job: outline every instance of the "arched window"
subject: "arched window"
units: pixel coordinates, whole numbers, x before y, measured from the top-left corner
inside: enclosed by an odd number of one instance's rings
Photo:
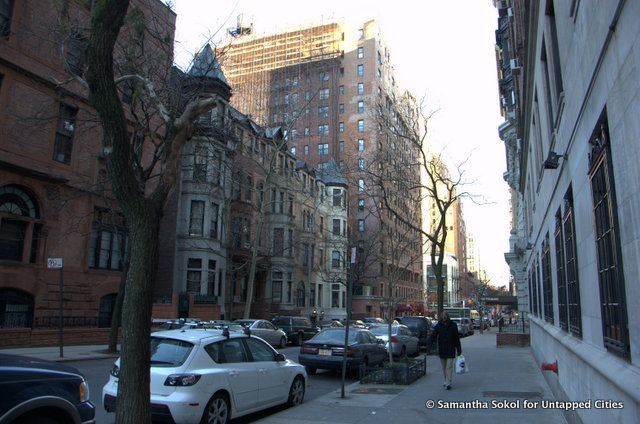
[[[0,289],[0,328],[32,327],[34,304],[33,297],[27,293],[19,290],[9,289]]]
[[[39,238],[41,233],[41,225],[37,222],[40,218],[39,207],[34,197],[25,189],[15,185],[0,186],[0,260],[7,260],[36,262]]]

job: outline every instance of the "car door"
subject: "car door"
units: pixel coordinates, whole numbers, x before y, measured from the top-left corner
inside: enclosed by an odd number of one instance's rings
[[[273,345],[279,345],[281,335],[271,323],[267,321],[261,321],[261,327],[264,332],[264,339],[268,342]]]
[[[255,383],[258,375],[258,366],[254,363],[250,361],[242,338],[231,338],[221,342],[220,347],[221,349],[219,359],[226,368],[227,380],[230,387],[234,403],[238,411],[242,411],[254,408],[258,403],[258,385]]]
[[[258,404],[262,406],[273,405],[281,403],[285,401],[289,390],[288,371],[284,361],[276,361],[276,353],[271,347],[260,340],[250,337],[245,339],[246,345],[251,356],[251,360],[258,372],[257,376],[258,394]]]
[[[251,330],[252,335],[255,335],[268,341],[268,335],[264,328],[263,323],[263,321],[259,320],[253,323],[250,328]]]

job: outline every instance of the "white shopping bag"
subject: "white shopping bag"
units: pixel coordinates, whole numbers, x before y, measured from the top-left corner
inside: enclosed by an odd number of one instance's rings
[[[463,355],[459,355],[456,360],[455,367],[455,371],[457,374],[461,374],[468,373],[468,369],[465,358]]]

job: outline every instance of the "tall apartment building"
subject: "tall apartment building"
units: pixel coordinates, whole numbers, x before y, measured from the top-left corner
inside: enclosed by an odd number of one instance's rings
[[[70,1],[58,4],[32,0],[14,1],[0,1],[0,326],[3,330],[1,344],[45,343],[52,336],[46,330],[59,324],[60,270],[47,268],[47,258],[63,258],[63,320],[67,340],[86,342],[99,332],[94,327],[109,327],[115,297],[119,289],[123,259],[127,250],[127,233],[123,218],[106,188],[105,162],[102,158],[101,133],[95,112],[89,104],[87,88],[73,78],[83,72],[83,51],[89,26],[91,2]],[[159,31],[157,40],[147,40],[139,54],[159,68],[167,69],[171,67],[175,15],[163,2],[152,0],[132,2],[131,8],[141,12],[139,17]],[[137,34],[126,24],[118,41],[137,47],[143,46],[134,41]],[[93,327],[90,331],[81,331],[86,326]]]
[[[422,308],[423,296],[420,258],[401,264],[388,259],[390,242],[377,247],[375,260],[364,245],[379,237],[386,223],[393,228],[400,224],[383,214],[372,176],[376,154],[393,144],[393,158],[418,157],[412,146],[396,146],[387,135],[390,129],[383,121],[382,114],[392,115],[398,128],[408,124],[398,120],[400,108],[412,109],[410,96],[401,92],[395,80],[389,52],[384,43],[373,20],[353,27],[337,22],[300,28],[264,37],[250,35],[238,37],[217,52],[226,76],[234,88],[233,105],[260,123],[284,127],[290,153],[321,170],[333,159],[344,173],[349,192],[349,243],[360,251],[353,312],[360,315],[382,315],[381,299],[387,287],[379,277],[402,267],[401,277],[394,280],[403,303]],[[409,222],[420,223],[419,203],[399,207]],[[418,252],[421,244],[418,232],[407,234]],[[419,181],[418,167],[411,178]],[[400,195],[398,202],[407,202]]]
[[[531,345],[536,362],[558,362],[558,374],[544,373],[557,399],[574,401],[610,399],[620,402],[619,409],[582,409],[568,415],[572,422],[596,423],[606,420],[618,422],[637,422],[640,411],[640,330],[638,306],[640,287],[636,282],[640,269],[640,200],[638,154],[640,99],[640,19],[640,3],[622,0],[608,3],[606,7],[596,7],[595,2],[583,1],[536,0],[532,1],[495,1],[499,14],[497,35],[498,71],[505,123],[500,126],[500,134],[505,143],[508,173],[504,177],[512,190],[512,222],[510,251],[505,255],[516,284],[519,308],[529,312]]]

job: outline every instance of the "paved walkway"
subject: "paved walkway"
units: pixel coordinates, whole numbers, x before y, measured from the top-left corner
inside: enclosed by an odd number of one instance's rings
[[[543,400],[554,399],[528,348],[508,347],[496,348],[495,330],[483,335],[478,334],[462,339],[463,350],[470,372],[463,375],[454,375],[452,391],[446,391],[442,386],[443,379],[439,359],[429,355],[427,362],[427,375],[409,386],[386,386],[353,384],[347,388],[347,399],[341,399],[339,390],[260,420],[263,424],[324,423],[349,424],[353,423],[380,424],[394,423],[475,424],[510,422],[525,424],[541,423],[566,424],[562,411],[533,406],[536,401],[540,406]],[[354,391],[387,387],[391,393],[383,394],[361,394]],[[429,409],[424,405],[432,400],[436,405]],[[445,410],[444,406],[459,407]]]
[[[340,399],[340,389],[293,408],[289,408],[258,421],[265,424],[309,424],[326,423],[347,424],[362,423],[371,424],[395,422],[446,424],[493,424],[501,422],[516,422],[520,424],[548,423],[553,424],[567,424],[560,410],[535,407],[535,403],[554,399],[528,348],[508,347],[496,348],[495,330],[482,335],[478,334],[462,339],[462,347],[470,372],[463,375],[454,375],[452,391],[447,391],[441,386],[443,381],[439,359],[429,355],[427,362],[427,375],[408,386],[361,385],[357,383],[347,386],[347,399]],[[67,361],[113,357],[117,355],[105,354],[106,345],[88,346],[65,346],[64,357],[60,359],[58,347],[1,349],[0,353],[8,353],[32,356],[50,360]],[[370,393],[380,388],[387,389],[385,393]],[[432,400],[436,406],[430,408],[424,406]]]

